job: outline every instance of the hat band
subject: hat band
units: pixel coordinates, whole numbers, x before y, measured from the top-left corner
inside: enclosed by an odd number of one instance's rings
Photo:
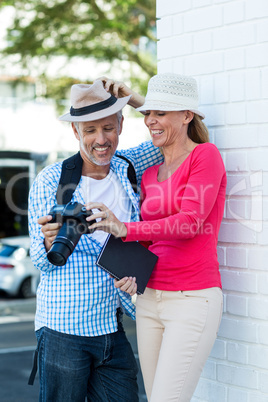
[[[117,98],[112,95],[111,96],[111,97],[104,101],[88,106],[80,108],[76,108],[76,109],[72,107],[70,109],[70,115],[73,116],[81,116],[99,111],[107,108],[113,105],[117,100]]]

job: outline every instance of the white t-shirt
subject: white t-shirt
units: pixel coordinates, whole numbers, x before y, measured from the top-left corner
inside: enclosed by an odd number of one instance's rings
[[[131,202],[128,196],[116,174],[111,170],[110,170],[108,175],[104,179],[98,180],[86,176],[82,176],[82,187],[83,197],[86,203],[91,202],[101,202],[107,206],[115,215],[119,220],[125,222],[129,222],[131,215]],[[103,231],[95,231],[91,236],[103,245],[105,241],[108,234]],[[93,212],[100,212],[97,210],[93,210]]]

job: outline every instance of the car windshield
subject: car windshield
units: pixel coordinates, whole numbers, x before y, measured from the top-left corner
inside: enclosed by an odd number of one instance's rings
[[[11,256],[12,254],[12,253],[19,247],[10,245],[4,244],[0,244],[0,256],[7,257]]]

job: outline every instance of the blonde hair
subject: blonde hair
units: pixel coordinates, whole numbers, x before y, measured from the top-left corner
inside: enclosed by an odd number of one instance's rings
[[[199,144],[209,142],[209,134],[208,130],[206,126],[203,122],[200,116],[196,114],[194,114],[194,116],[192,120],[189,124],[187,133],[189,138],[194,142]]]

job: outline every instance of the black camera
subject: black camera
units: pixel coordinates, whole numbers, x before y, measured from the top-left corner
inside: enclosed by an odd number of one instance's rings
[[[52,220],[48,223],[61,223],[62,225],[54,241],[53,241],[51,249],[48,251],[47,256],[48,260],[54,265],[59,266],[65,265],[68,258],[74,250],[82,234],[87,234],[95,232],[87,227],[97,221],[86,222],[86,218],[94,213],[90,210],[86,210],[85,206],[77,202],[71,203],[71,202],[65,205],[56,205],[50,210],[49,215],[52,215]]]

